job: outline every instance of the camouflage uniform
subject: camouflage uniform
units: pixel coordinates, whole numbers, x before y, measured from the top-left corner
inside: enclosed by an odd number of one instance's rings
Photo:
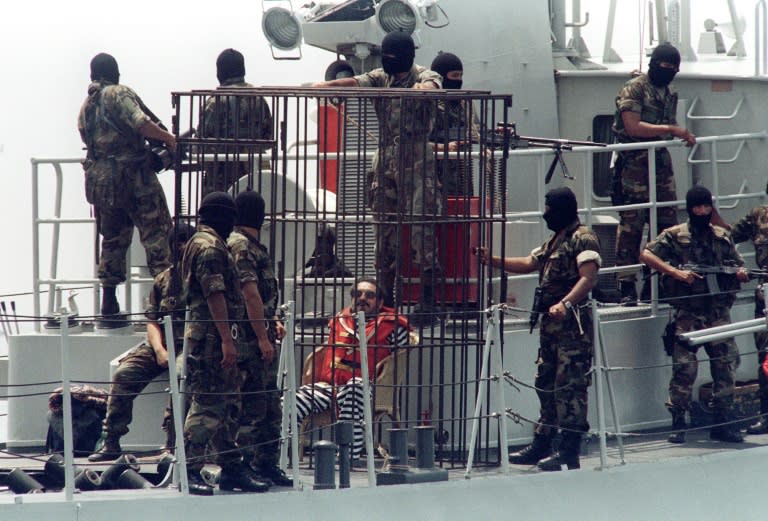
[[[449,100],[445,101],[440,100],[437,104],[437,114],[434,127],[434,134],[442,139],[438,142],[445,145],[454,140],[480,142],[480,125],[477,114],[473,109],[470,102]],[[473,192],[472,162],[468,154],[468,149],[454,152],[444,151],[436,151],[437,167],[437,174],[441,187],[441,191],[446,195],[471,196]],[[458,136],[453,133],[460,132]]]
[[[433,127],[436,109],[434,103],[411,96],[400,99],[373,99],[379,123],[379,148],[373,162],[373,169],[369,181],[369,203],[380,223],[377,227],[376,265],[380,280],[386,285],[393,281],[400,254],[398,247],[398,225],[405,221],[430,220],[441,214],[442,201],[439,195],[435,175],[435,158],[428,137]],[[380,68],[355,77],[360,87],[395,88],[410,88],[419,83],[433,80],[439,88],[442,84],[440,75],[421,66],[413,65],[407,75],[399,80],[387,74]],[[438,264],[436,245],[433,225],[414,225],[411,230],[411,253],[413,262],[423,270],[436,268]],[[385,287],[385,291],[391,291],[392,287]]]
[[[704,234],[692,234],[687,222],[664,230],[656,239],[647,245],[646,249],[673,266],[688,263],[712,266],[732,265],[743,266],[743,261],[727,231],[719,226],[711,226],[711,231]],[[712,327],[730,324],[730,308],[736,298],[734,290],[740,287],[734,277],[730,277],[728,292],[720,295],[707,295],[673,301],[674,311],[675,335]],[[723,416],[729,415],[732,407],[734,388],[734,375],[739,363],[738,351],[734,339],[730,338],[704,345],[710,361],[710,370],[713,381],[713,404],[716,414]],[[684,414],[690,407],[692,396],[692,388],[697,375],[698,366],[696,354],[699,346],[687,346],[675,341],[673,348],[673,374],[669,386],[669,399],[666,405],[674,417]],[[721,283],[721,290],[727,289]]]
[[[282,417],[280,398],[276,385],[279,356],[277,351],[271,363],[265,364],[262,359],[257,337],[249,324],[244,325],[245,334],[238,360],[242,384],[242,411],[237,441],[247,455],[246,460],[256,467],[268,468],[277,466],[280,432],[280,425]],[[256,282],[264,307],[264,315],[267,320],[267,335],[274,347],[277,337],[276,323],[271,319],[275,316],[278,303],[278,286],[272,260],[267,249],[257,239],[237,228],[229,236],[227,244],[239,273],[241,285],[250,282]]]
[[[538,367],[535,384],[540,402],[540,413],[535,432],[549,437],[557,427],[571,431],[584,432],[589,430],[587,415],[588,388],[591,383],[590,371],[593,352],[593,328],[590,308],[574,301],[573,307],[579,310],[582,334],[573,312],[569,312],[563,321],[556,321],[543,314],[540,332],[540,346],[537,362]],[[591,251],[600,253],[599,239],[590,229],[575,221],[564,230],[564,236],[556,235],[531,253],[540,272],[539,282],[543,292],[541,309],[545,310],[561,301],[570,291],[580,278],[577,257],[583,252]]]
[[[96,81],[90,84],[87,98],[82,107],[78,119],[78,129],[87,148],[87,157],[84,162],[86,199],[95,209],[99,224],[99,232],[102,236],[101,256],[98,273],[102,286],[113,287],[126,280],[126,254],[132,239],[134,225],[138,228],[141,242],[145,249],[150,271],[154,277],[170,266],[171,255],[167,237],[171,229],[171,219],[164,193],[155,173],[148,166],[148,157],[144,138],[137,130],[150,120],[138,95],[127,86]]]
[[[103,432],[107,438],[119,439],[129,431],[128,425],[131,424],[133,403],[137,395],[143,391],[150,381],[168,369],[159,366],[152,346],[146,340],[121,359],[118,367],[114,374],[105,419],[103,423]],[[180,274],[173,268],[169,268],[156,277],[145,314],[148,320],[157,322],[171,313],[172,317],[175,350],[177,357],[181,353],[183,345],[184,323],[184,309],[178,298],[181,291]],[[167,446],[171,447],[175,442],[175,434],[170,399],[163,418],[163,428],[168,433]],[[162,326],[163,336],[166,329]]]
[[[768,269],[768,206],[760,206],[753,209],[730,229],[734,243],[739,243],[750,240],[754,243],[756,265],[763,270]],[[755,345],[758,350],[758,377],[761,399],[761,412],[768,413],[768,378],[762,369],[768,346],[768,332],[763,331],[754,334]],[[765,318],[765,309],[763,293],[759,285],[755,290],[755,307],[754,314],[755,318]],[[760,284],[765,284],[768,279],[761,277]]]
[[[273,139],[273,120],[269,106],[261,96],[227,96],[219,95],[209,97],[205,103],[202,120],[198,133],[200,137],[210,139]],[[205,163],[201,198],[214,191],[228,191],[242,177],[261,168],[269,168],[269,158],[263,157],[263,153],[270,148],[265,145],[247,146],[217,145],[204,150],[206,154],[217,154],[222,160]],[[217,89],[251,89],[255,87],[246,82],[226,82]],[[238,153],[248,155],[248,161],[236,161],[228,156]]]
[[[241,322],[244,316],[244,307],[237,270],[225,244],[211,227],[199,224],[196,232],[186,245],[182,263],[182,276],[184,291],[184,300],[190,311],[190,321],[186,325],[185,336],[187,340],[187,392],[191,394],[191,401],[184,428],[185,449],[190,473],[199,471],[203,466],[206,447],[210,445],[219,466],[227,468],[240,463],[241,457],[234,440],[237,431],[241,405],[239,376],[236,368],[226,369],[222,367],[221,339],[208,307],[207,298],[217,292],[223,293],[236,347],[240,344]]]
[[[641,121],[661,125],[667,124],[676,125],[677,95],[665,86],[663,92],[652,84],[645,73],[626,83],[617,96],[613,130],[618,143],[632,143],[665,139],[672,139],[672,134],[648,139],[642,139],[629,136],[625,130],[621,114],[626,111],[640,113]],[[649,158],[647,150],[620,151],[617,163],[621,176],[621,196],[624,204],[649,203]],[[616,266],[638,264],[643,225],[649,222],[649,209],[629,210],[620,212],[620,222],[617,236],[616,251]],[[670,154],[666,148],[658,148],[655,155],[656,173],[656,201],[661,202],[677,200],[676,187]],[[657,209],[658,229],[655,233],[677,224],[676,210],[673,206]],[[635,272],[617,273],[618,281],[635,281]]]

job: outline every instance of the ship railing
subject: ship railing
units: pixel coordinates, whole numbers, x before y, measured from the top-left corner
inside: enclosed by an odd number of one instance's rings
[[[650,209],[649,225],[651,230],[658,230],[657,208],[669,207],[678,208],[685,205],[685,198],[672,201],[657,201],[656,186],[656,161],[649,161],[649,202],[616,206],[605,204],[596,197],[587,195],[594,195],[593,168],[595,154],[600,153],[634,150],[648,150],[650,156],[659,148],[678,148],[686,146],[683,140],[658,141],[626,144],[610,144],[604,147],[588,146],[576,146],[562,153],[566,162],[580,162],[579,177],[571,181],[580,184],[574,191],[586,195],[580,198],[580,203],[587,203],[579,209],[583,222],[590,227],[595,221],[598,214],[612,215],[619,211]],[[739,158],[745,143],[765,141],[768,137],[768,131],[697,137],[696,145],[688,152],[687,161],[689,165],[710,165],[711,185],[706,185],[712,192],[717,208],[726,208],[721,203],[734,202],[726,209],[733,209],[740,201],[754,199],[766,199],[766,193],[764,189],[757,191],[745,191],[746,181],[742,183],[738,194],[721,194],[721,176],[719,166],[724,163],[733,163]],[[550,165],[552,152],[548,149],[531,148],[527,149],[510,150],[509,155],[511,160],[517,157],[534,157],[538,159],[536,175],[537,183],[537,209],[522,211],[507,211],[504,217],[506,222],[531,218],[540,218],[544,212],[544,195],[549,188],[545,181],[546,173]],[[721,159],[718,145],[728,142],[739,142],[737,151],[731,158]],[[642,264],[617,267],[606,266],[601,268],[601,274],[605,274],[640,269]],[[694,155],[702,147],[709,149],[709,157],[705,159],[694,159]],[[531,279],[529,275],[509,276],[509,280],[520,280]],[[658,290],[654,283],[652,289],[653,303],[657,302]],[[541,230],[541,241],[545,240],[546,232],[542,225]],[[688,172],[676,172],[676,176],[688,175]],[[514,176],[514,167],[510,166],[509,171]],[[581,159],[574,159],[574,155],[578,155]]]
[[[765,0],[758,0],[755,5],[755,20],[754,24],[755,30],[755,76],[764,75],[768,72],[768,6]]]
[[[79,285],[93,288],[93,308],[97,315],[99,308],[99,281],[96,275],[96,263],[91,277],[75,277],[59,276],[62,230],[63,225],[93,225],[92,237],[98,237],[98,230],[95,229],[96,221],[94,217],[64,217],[62,205],[67,182],[71,182],[69,175],[82,175],[81,168],[65,173],[64,165],[82,164],[83,158],[32,158],[32,223],[33,273],[33,304],[34,316],[39,317],[45,316],[52,317],[58,314],[62,305],[61,288],[66,286]],[[151,278],[138,275],[129,270],[126,275],[124,309],[132,310],[132,285],[151,283]],[[46,225],[52,225],[50,248],[50,255],[47,276],[42,273],[41,265],[42,239],[42,228]],[[40,166],[50,166],[53,170],[53,186],[52,201],[45,201],[45,208],[51,212],[44,218],[41,212],[41,185],[50,186],[46,181],[50,172]],[[48,293],[46,309],[43,313],[42,295],[44,291]],[[41,332],[41,321],[34,321],[35,332]],[[131,265],[129,248],[127,262]]]

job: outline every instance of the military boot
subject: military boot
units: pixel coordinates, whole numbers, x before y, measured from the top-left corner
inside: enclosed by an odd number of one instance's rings
[[[103,329],[121,328],[128,325],[127,315],[120,312],[119,304],[116,297],[116,287],[102,286],[102,292],[101,313],[102,317],[98,321],[98,326]]]
[[[768,433],[768,418],[765,416],[768,416],[768,398],[761,396],[760,413],[761,415],[755,423],[749,426],[746,430],[747,434],[755,435],[758,434],[764,434]]]
[[[561,442],[557,452],[550,456],[538,462],[537,467],[543,471],[555,471],[580,469],[579,455],[581,446],[581,433],[568,431],[563,433]]]
[[[734,422],[733,416],[730,412],[726,412],[723,410],[718,410],[715,415],[714,422],[717,425],[710,430],[709,438],[713,440],[734,443],[740,443],[744,441],[744,438],[739,428]]]
[[[120,312],[119,305],[116,296],[116,287],[102,286],[102,291],[101,314],[104,315],[115,315]]]
[[[619,286],[621,297],[620,303],[624,306],[632,307],[637,305],[638,297],[635,281],[620,281]]]
[[[214,487],[207,483],[202,477],[199,472],[190,471],[188,474],[188,479],[189,493],[195,495],[201,495],[212,496],[214,493]]]
[[[261,481],[270,483],[276,486],[287,487],[293,487],[293,479],[286,475],[284,471],[276,465],[252,465],[252,469],[256,478]]]
[[[242,462],[234,465],[222,468],[219,479],[219,489],[228,491],[239,490],[243,492],[265,492],[269,490],[269,485],[262,481],[253,478],[251,474]]]
[[[673,431],[668,438],[668,442],[676,444],[683,444],[686,440],[686,430],[685,411],[680,412],[671,412],[673,421],[672,426]]]
[[[531,444],[516,452],[508,454],[508,463],[522,465],[533,465],[552,454],[552,436],[540,434],[535,434]]]
[[[103,435],[101,441],[101,446],[94,452],[88,456],[88,462],[96,462],[111,461],[116,459],[121,456],[122,450],[119,441],[119,437],[109,436],[110,435],[105,436]]]

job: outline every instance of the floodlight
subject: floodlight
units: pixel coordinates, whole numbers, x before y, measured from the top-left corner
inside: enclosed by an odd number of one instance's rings
[[[273,7],[265,12],[262,19],[262,31],[272,46],[285,51],[290,51],[300,46],[302,39],[302,33],[300,21],[294,13],[282,7]]]
[[[386,34],[396,31],[401,31],[411,35],[415,31],[418,19],[420,21],[420,16],[416,7],[406,0],[384,0],[378,4],[377,13],[377,22]]]

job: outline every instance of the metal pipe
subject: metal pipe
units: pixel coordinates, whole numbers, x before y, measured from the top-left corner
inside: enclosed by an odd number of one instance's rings
[[[738,330],[743,328],[756,326],[767,323],[765,318],[757,318],[744,321],[741,321],[719,326],[689,332],[679,335],[679,338],[683,339],[686,341],[713,333],[730,332]]]
[[[38,218],[39,220],[39,202],[38,198],[39,188],[39,172],[37,160],[33,159],[32,162],[32,215],[33,219],[32,228],[32,259],[39,259],[40,250],[39,243],[40,238]],[[40,271],[38,262],[32,262],[33,274],[33,312],[35,317],[41,317],[40,288]],[[41,325],[39,320],[34,321],[34,329],[38,334],[41,330]]]
[[[187,346],[183,345],[181,357],[181,372],[177,374],[177,354],[175,350],[175,339],[173,333],[173,321],[170,313],[162,319],[165,329],[165,336],[168,353],[168,361],[170,398],[172,405],[174,428],[176,433],[175,440],[175,454],[177,455],[179,464],[176,468],[174,482],[179,483],[183,493],[188,494],[189,490],[184,439],[184,419],[186,415],[186,400],[185,395],[181,394],[181,388],[186,382],[186,364]],[[191,319],[191,311],[187,309],[184,323],[188,323]],[[187,340],[185,335],[183,344],[187,344]]]
[[[768,29],[768,8],[766,4],[766,0],[759,0],[755,5],[755,67],[754,71],[755,77],[765,73],[768,66],[768,41],[766,41],[766,29]]]
[[[365,327],[365,313],[361,311],[357,313],[357,322],[359,342],[359,349],[361,361],[361,373],[364,401],[364,405],[363,409],[365,426],[365,442],[367,454],[367,467],[369,486],[376,487],[373,445],[373,424],[371,402],[371,392],[368,368],[367,337]]]
[[[755,326],[719,333],[705,335],[691,339],[686,343],[691,346],[695,346],[711,342],[715,342],[721,340],[747,334],[762,332],[768,330],[768,325],[764,324],[760,326]]]
[[[72,406],[72,402],[70,384],[70,373],[71,369],[70,358],[69,325],[69,316],[62,316],[60,332],[61,336],[61,360],[62,382],[62,415],[64,435],[64,454],[65,476],[65,497],[67,501],[72,501],[74,490],[74,452]]]

